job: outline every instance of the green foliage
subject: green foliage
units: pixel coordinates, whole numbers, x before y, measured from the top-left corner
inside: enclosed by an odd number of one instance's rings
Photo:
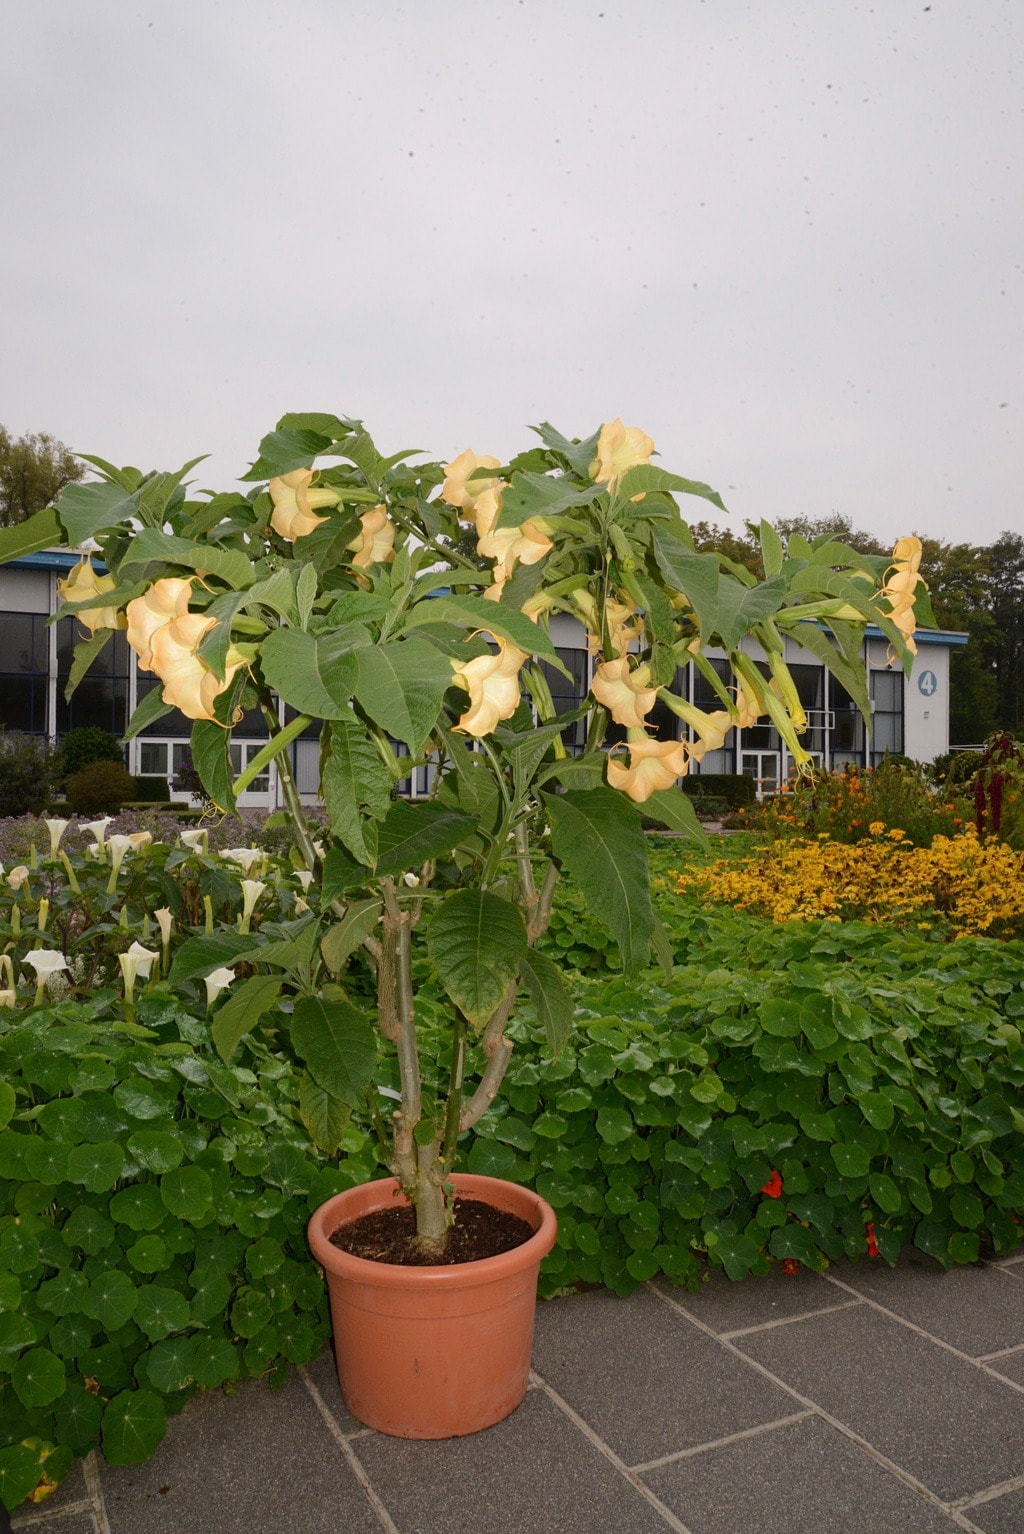
[[[899,828],[914,846],[929,846],[936,835],[954,836],[972,815],[966,801],[951,798],[949,791],[937,795],[929,782],[929,770],[904,758],[888,756],[875,768],[846,767],[840,772],[820,773],[786,786],[780,794],[767,799],[756,811],[745,813],[742,824],[748,829],[764,831],[773,836],[827,836],[833,841],[850,844],[869,838],[871,824],[880,824],[888,831]]]
[[[543,1268],[542,1287],[550,1293],[578,1283],[604,1283],[623,1294],[659,1272],[694,1288],[705,1260],[737,1279],[789,1257],[817,1269],[842,1257],[865,1257],[869,1222],[883,1258],[893,1263],[903,1243],[913,1243],[947,1265],[1017,1249],[1024,1203],[1024,1043],[1024,944],[965,938],[950,946],[858,924],[813,923],[784,929],[732,911],[704,912],[680,901],[660,911],[680,960],[670,982],[577,979],[577,1030],[557,1061],[536,1046],[536,1034],[520,1026],[505,1099],[481,1124],[467,1166],[531,1184],[558,1209],[558,1244]],[[780,1198],[763,1193],[776,1170],[782,1179]]]
[[[148,776],[135,776],[133,780],[134,784],[134,797],[132,802],[137,805],[156,804],[168,804],[170,800],[166,779]]]
[[[724,800],[730,808],[735,809],[756,804],[756,784],[754,778],[740,774],[702,774],[683,778],[681,785],[683,792],[694,798],[711,796]]]
[[[136,781],[120,763],[106,760],[95,760],[72,775],[66,783],[67,801],[72,811],[78,815],[116,814],[128,802],[136,796]]]
[[[53,760],[46,743],[42,738],[0,728],[0,817],[40,813],[53,793],[55,778]]]
[[[100,728],[90,726],[73,729],[60,739],[55,755],[58,780],[62,783],[85,767],[94,762],[113,762],[124,766],[124,749],[118,737]]]
[[[15,440],[0,424],[0,527],[15,527],[50,505],[65,485],[83,478],[85,469],[68,448],[48,433],[26,434]]]

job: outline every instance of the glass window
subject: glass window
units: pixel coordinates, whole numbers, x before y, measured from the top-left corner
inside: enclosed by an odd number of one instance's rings
[[[47,733],[46,720],[47,686],[45,677],[35,678],[17,677],[0,673],[0,725],[7,730],[40,735]]]
[[[175,737],[187,739],[191,736],[192,721],[175,708],[162,716],[140,733],[142,738],[151,735],[163,737]],[[163,686],[156,676],[139,670],[137,674],[137,700],[138,704],[155,688]]]
[[[139,751],[139,775],[167,777],[168,773],[168,747],[166,743],[159,742],[141,741]]]
[[[9,730],[35,734],[47,734],[47,669],[48,637],[44,615],[3,612],[0,616],[0,725]]]
[[[588,654],[586,650],[556,647],[556,655],[570,674],[569,679],[547,663],[541,662],[541,670],[548,683],[557,717],[581,706],[586,696],[589,684],[588,673]],[[585,743],[585,722],[580,720],[568,726],[562,737],[567,748],[574,753],[581,751]]]
[[[872,725],[871,758],[872,765],[876,765],[882,761],[886,752],[902,753],[904,748],[903,719],[904,678],[901,671],[873,670],[869,672],[869,687],[872,704]]]
[[[73,665],[75,645],[82,639],[82,626],[72,617],[57,622],[57,706],[56,729],[58,736],[79,727],[96,727],[118,736],[122,735],[127,724],[130,653],[123,631],[114,632],[92,663],[69,701],[65,697],[65,685]]]
[[[830,745],[830,767],[837,768],[847,765],[862,764],[864,760],[865,727],[863,717],[845,688],[830,674],[828,678],[828,706],[832,716],[832,728]]]

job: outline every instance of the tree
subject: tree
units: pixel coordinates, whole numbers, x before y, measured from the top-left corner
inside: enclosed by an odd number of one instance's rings
[[[1024,536],[1006,531],[987,549],[988,563],[987,583],[989,609],[997,632],[988,649],[998,689],[1000,726],[1018,736],[1024,734]]]
[[[953,746],[978,744],[997,728],[999,713],[999,689],[992,661],[1001,638],[990,608],[990,550],[963,544],[948,544],[939,540],[923,538],[922,572],[929,588],[935,620],[941,628],[968,633],[968,646],[950,652],[950,741]]]
[[[52,503],[66,484],[83,479],[86,469],[66,446],[48,433],[26,434],[16,439],[0,424],[0,526],[14,526]]]

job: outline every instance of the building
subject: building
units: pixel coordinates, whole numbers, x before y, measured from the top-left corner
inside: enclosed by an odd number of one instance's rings
[[[58,607],[55,583],[77,563],[77,556],[61,551],[45,551],[23,557],[0,569],[0,726],[56,739],[78,726],[93,725],[120,736],[140,699],[159,682],[139,669],[123,633],[116,633],[67,702],[64,696],[79,625],[72,616],[48,624]],[[846,692],[815,657],[788,640],[786,657],[809,721],[805,747],[824,769],[874,764],[889,750],[927,763],[949,748],[949,651],[967,643],[967,635],[942,631],[917,631],[918,650],[910,677],[886,664],[888,645],[880,631],[869,628],[862,646],[873,724],[870,740],[863,719]],[[760,793],[772,792],[789,774],[791,761],[773,726],[766,722],[753,729],[732,731],[723,750],[708,754],[695,770],[702,773],[741,773],[755,778]],[[187,752],[192,723],[174,710],[127,743],[127,766],[134,775],[171,780]],[[593,662],[586,649],[581,625],[559,613],[552,620],[551,637],[572,681],[549,668],[548,676],[556,706],[565,713],[579,704],[589,687]],[[293,772],[304,801],[314,802],[318,791],[319,743],[316,725],[291,746]],[[250,715],[236,729],[231,748],[236,772],[241,772],[266,741],[266,727],[259,715]],[[721,706],[706,678],[692,664],[677,673],[676,692],[709,711]],[[241,806],[268,807],[277,803],[276,771],[271,767],[239,798]],[[663,739],[686,728],[663,706],[651,717]],[[583,747],[582,723],[568,726],[567,745],[576,752]],[[409,786],[414,794],[427,791],[430,768],[420,768]],[[710,650],[709,658],[724,677],[729,673],[725,657]],[[744,644],[755,661],[764,659],[756,644]]]

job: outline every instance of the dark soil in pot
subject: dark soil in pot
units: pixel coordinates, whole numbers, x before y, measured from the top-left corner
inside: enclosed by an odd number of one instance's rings
[[[536,1233],[524,1219],[475,1199],[457,1198],[454,1207],[454,1224],[450,1230],[446,1252],[440,1260],[423,1255],[415,1247],[415,1211],[409,1207],[398,1207],[377,1211],[340,1226],[330,1237],[331,1244],[350,1254],[371,1261],[408,1266],[434,1266],[462,1264],[495,1256],[523,1245]]]

